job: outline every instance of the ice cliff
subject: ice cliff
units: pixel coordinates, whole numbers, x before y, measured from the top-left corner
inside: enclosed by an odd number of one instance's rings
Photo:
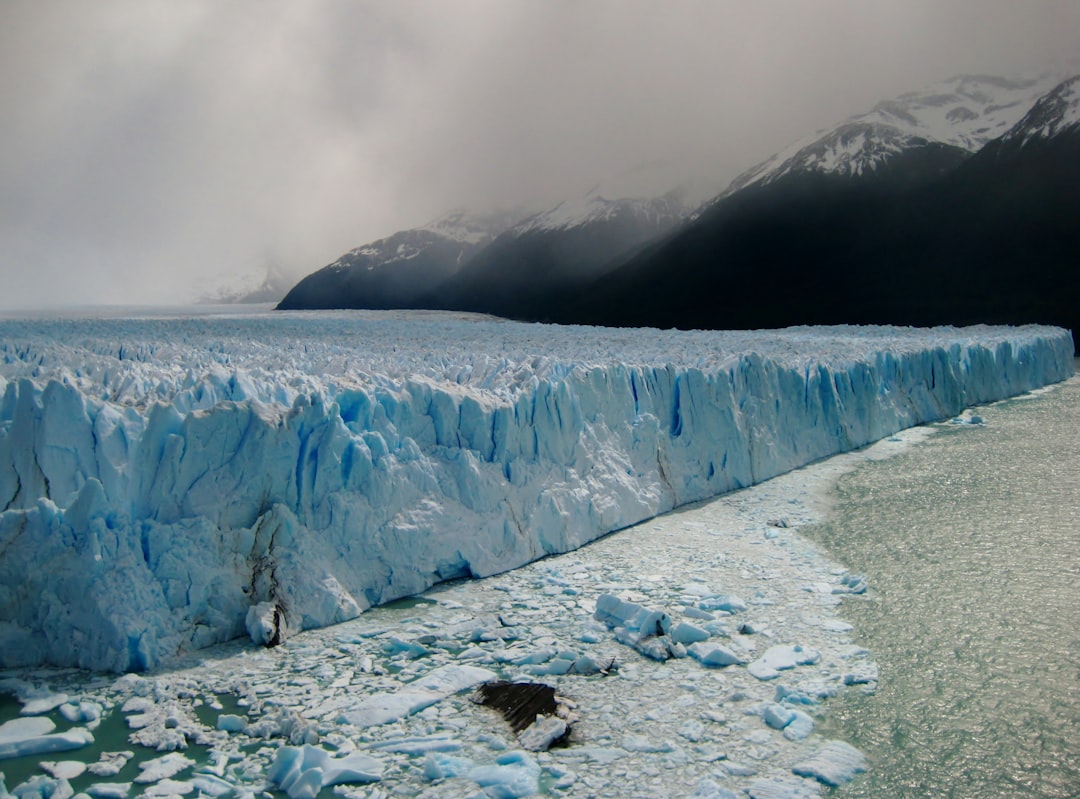
[[[442,315],[370,313],[8,320],[0,329],[0,667],[44,663],[120,671],[152,668],[178,653],[249,633],[264,640],[349,619],[372,605],[420,591],[443,579],[492,574],[559,552],[678,506],[754,483],[917,424],[953,416],[963,408],[1062,380],[1073,372],[1072,338],[1057,328],[798,328],[748,333],[564,328]]]

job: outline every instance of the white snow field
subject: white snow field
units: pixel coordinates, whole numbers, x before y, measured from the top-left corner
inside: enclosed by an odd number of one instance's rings
[[[262,643],[354,618],[364,610],[452,578],[495,574],[582,544],[680,505],[746,486],[917,424],[953,416],[964,408],[1065,379],[1074,370],[1069,333],[1048,327],[939,329],[810,328],[749,332],[690,332],[545,326],[427,313],[260,313],[244,314],[0,319],[0,667],[47,664],[119,671],[153,669],[182,653],[248,634]],[[723,654],[697,647],[703,662]]]

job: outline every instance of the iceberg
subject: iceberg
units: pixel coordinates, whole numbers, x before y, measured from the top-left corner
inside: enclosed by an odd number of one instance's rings
[[[921,423],[956,417],[963,409],[1066,379],[1074,370],[1069,332],[1040,326],[917,329],[841,327],[729,332],[561,327],[431,313],[344,312],[124,318],[106,317],[0,320],[0,649],[0,668],[41,664],[119,671],[149,670],[181,654],[246,634],[268,645],[291,633],[352,619],[369,607],[421,591],[442,580],[495,574],[558,553],[682,505],[753,484]]]

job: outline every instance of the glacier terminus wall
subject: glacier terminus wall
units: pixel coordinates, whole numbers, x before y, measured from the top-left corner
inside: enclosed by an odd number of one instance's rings
[[[795,328],[776,331],[716,332],[566,328],[442,314],[357,312],[322,314],[249,313],[0,320],[0,667],[46,663],[119,671],[153,669],[175,655],[244,635],[269,644],[293,631],[342,622],[369,608],[452,578],[489,575],[559,552],[679,506],[758,482],[832,454],[862,446],[908,426],[951,417],[967,406],[1011,396],[1070,376],[1074,351],[1069,332],[1054,328]]]

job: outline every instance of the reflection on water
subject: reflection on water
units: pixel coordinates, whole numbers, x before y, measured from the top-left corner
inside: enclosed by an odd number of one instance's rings
[[[860,642],[871,649],[881,668],[880,691],[870,698],[849,693],[830,707],[829,722],[835,733],[865,750],[875,763],[872,773],[836,793],[836,797],[965,797],[1080,797],[1080,377],[1047,393],[983,408],[986,427],[952,426],[897,458],[867,465],[839,482],[839,503],[830,524],[805,531],[857,572],[866,573],[874,592],[864,601],[848,601],[844,614],[856,624]]]

